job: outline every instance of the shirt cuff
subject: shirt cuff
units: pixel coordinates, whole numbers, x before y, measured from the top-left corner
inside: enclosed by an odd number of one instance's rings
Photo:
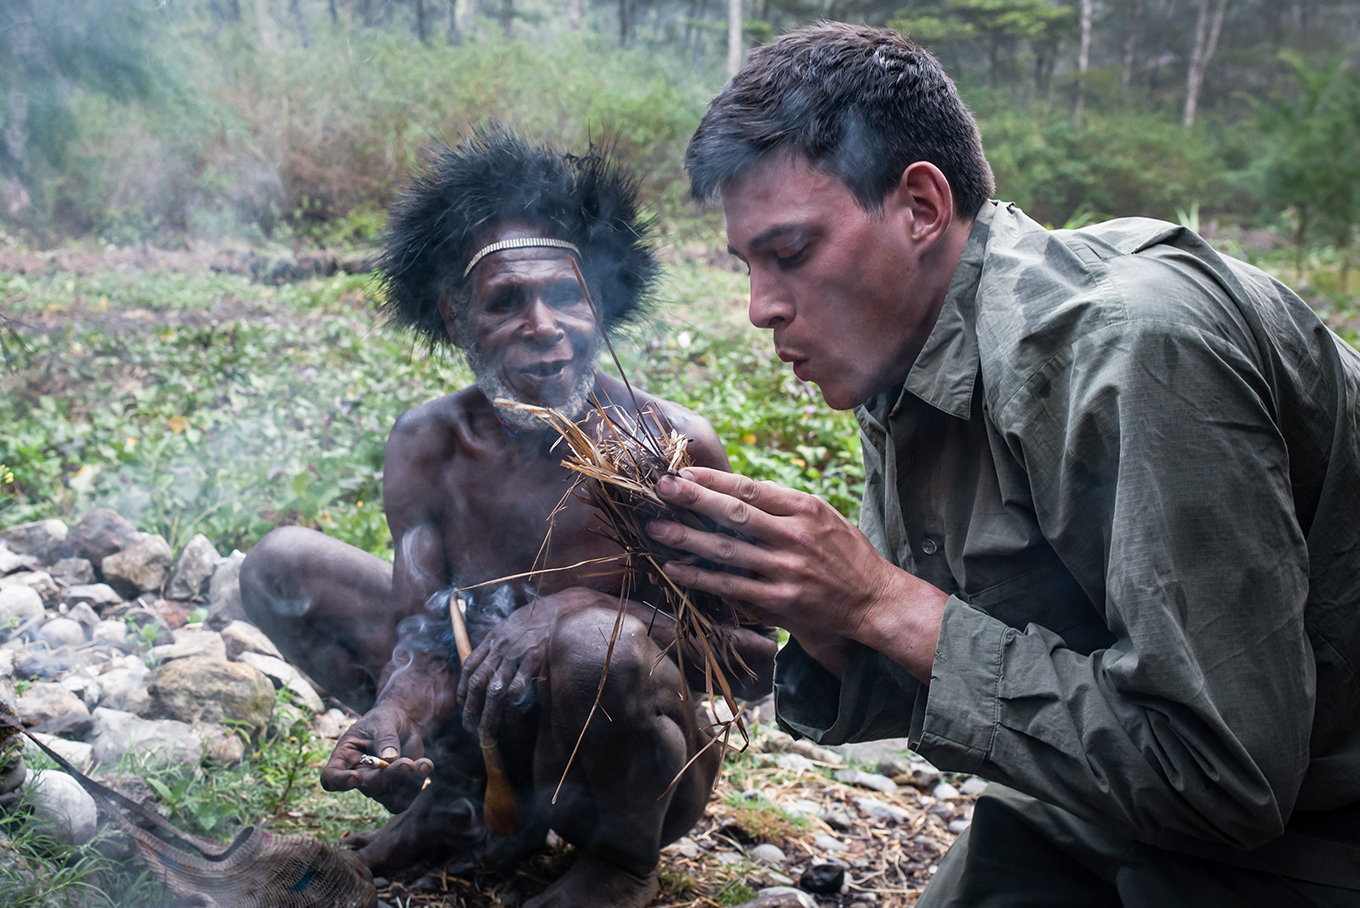
[[[775,660],[774,691],[777,723],[787,732],[827,745],[908,735],[915,714],[923,713],[928,689],[887,657],[861,644],[853,643],[844,677],[839,680],[806,653],[793,637],[778,653]]]
[[[1017,633],[1014,629],[951,595],[944,613],[932,673],[929,698],[918,723],[913,723],[911,747],[940,768],[960,772],[976,772],[990,755],[1000,722],[1000,691],[1004,647]]]

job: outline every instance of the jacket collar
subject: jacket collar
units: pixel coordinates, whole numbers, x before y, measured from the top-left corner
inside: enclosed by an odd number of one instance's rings
[[[984,204],[973,223],[968,240],[960,256],[938,318],[903,385],[877,395],[866,402],[863,409],[882,425],[903,407],[906,395],[910,394],[948,414],[965,420],[970,418],[974,387],[979,367],[979,356],[975,322],[975,298],[981,275],[984,256],[997,203],[989,202]]]

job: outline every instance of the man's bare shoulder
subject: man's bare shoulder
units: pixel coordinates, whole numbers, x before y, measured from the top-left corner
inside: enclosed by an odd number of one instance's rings
[[[460,454],[477,445],[477,438],[487,420],[494,420],[493,408],[475,384],[405,411],[397,419],[388,438],[385,470],[390,479],[396,473],[414,472],[422,475],[433,469],[440,469]]]

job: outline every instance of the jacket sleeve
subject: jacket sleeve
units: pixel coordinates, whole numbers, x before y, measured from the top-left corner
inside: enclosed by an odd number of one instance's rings
[[[1118,323],[1088,335],[1056,356],[993,413],[1013,452],[1028,469],[1037,518],[1046,538],[1100,609],[1116,641],[1106,649],[1081,656],[1044,627],[1013,628],[955,597],[947,606],[924,715],[913,746],[942,768],[979,773],[1144,842],[1168,844],[1181,834],[1251,849],[1282,833],[1307,767],[1314,706],[1314,662],[1303,620],[1309,573],[1305,538],[1294,513],[1287,448],[1274,416],[1271,389],[1248,350],[1200,330],[1146,321]]]

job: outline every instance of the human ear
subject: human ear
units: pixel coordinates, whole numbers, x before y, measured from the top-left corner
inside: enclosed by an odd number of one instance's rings
[[[952,192],[947,179],[936,165],[919,160],[906,168],[899,183],[885,197],[885,208],[892,205],[906,221],[907,236],[925,252],[938,243],[953,221],[954,211]]]
[[[452,300],[450,294],[446,292],[439,296],[438,309],[451,342],[460,349],[466,349],[469,345],[469,339],[462,336],[455,310],[455,305]]]

